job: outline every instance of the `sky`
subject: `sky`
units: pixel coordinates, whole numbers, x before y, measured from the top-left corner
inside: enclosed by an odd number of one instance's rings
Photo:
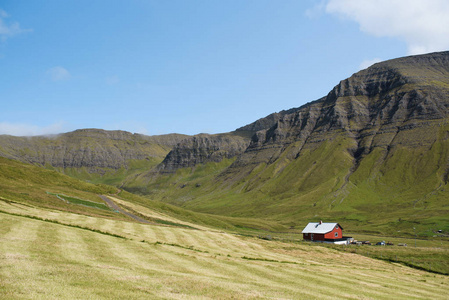
[[[342,80],[376,62],[409,55],[449,50],[449,0],[161,0],[48,0],[44,1],[0,0],[0,133],[21,136],[53,134],[87,128],[122,130],[150,135],[174,133],[188,134],[229,132],[275,112],[301,106],[324,96]]]

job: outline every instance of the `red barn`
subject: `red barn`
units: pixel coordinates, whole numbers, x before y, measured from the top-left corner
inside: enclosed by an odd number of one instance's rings
[[[342,231],[343,228],[337,223],[324,223],[321,221],[317,223],[310,223],[306,226],[302,232],[304,240],[328,242],[335,242],[339,240],[342,241],[343,238]]]

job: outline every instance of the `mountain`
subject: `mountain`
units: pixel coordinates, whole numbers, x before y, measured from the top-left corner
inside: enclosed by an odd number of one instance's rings
[[[78,178],[87,179],[97,182],[114,183],[118,184],[128,175],[141,170],[145,170],[160,163],[173,147],[188,136],[179,134],[173,134],[157,136],[148,136],[121,131],[110,131],[95,129],[83,129],[72,132],[52,136],[18,137],[4,135],[0,137],[0,156],[54,169]]]
[[[431,236],[436,229],[449,230],[449,211],[447,186],[449,175],[449,51],[405,57],[378,63],[343,80],[324,97],[299,107],[272,114],[230,133],[211,135],[202,134],[194,136],[171,135],[151,137],[119,131],[81,130],[52,137],[23,138],[0,136],[0,156],[53,168],[72,176],[92,181],[114,184],[129,191],[145,195],[148,199],[164,201],[193,211],[231,217],[256,218],[297,229],[310,220],[336,220],[356,230],[386,233],[409,232],[415,227],[422,234]]]
[[[221,134],[200,134],[193,136],[177,134],[171,134],[156,136],[148,136],[140,134],[134,134],[124,131],[109,131],[97,129],[82,129],[77,131],[50,136],[19,137],[4,135],[0,136],[0,156],[57,170],[73,177],[96,183],[103,183],[123,186],[126,182],[133,181],[135,177],[150,170],[152,174],[172,173],[179,169],[209,162],[216,162],[235,157],[244,152],[250,141],[250,136],[255,132],[250,130],[243,130]]]
[[[327,96],[298,108],[271,115],[242,129],[261,129],[252,136],[250,144],[244,152],[225,164],[191,168],[176,175],[167,175],[162,179],[145,182],[146,190],[151,198],[159,199],[197,211],[233,216],[259,217],[279,221],[294,227],[310,219],[337,219],[356,228],[360,226],[378,232],[385,230],[409,230],[415,226],[422,228],[430,236],[437,227],[448,226],[447,218],[449,211],[446,188],[449,175],[449,126],[448,122],[449,92],[449,51],[424,55],[406,57],[378,63],[340,82]],[[205,167],[213,171],[214,175],[204,171]]]
[[[273,162],[286,152],[286,147],[294,143],[298,145],[288,150],[290,158],[297,158],[303,150],[316,148],[325,141],[328,142],[343,137],[351,143],[348,152],[353,159],[352,171],[356,170],[362,158],[371,153],[376,148],[390,149],[399,145],[408,147],[423,146],[430,147],[438,137],[435,127],[445,123],[448,115],[449,95],[449,74],[448,52],[403,58],[376,64],[368,69],[361,71],[349,78],[340,82],[327,96],[293,111],[282,115],[271,128],[257,132],[246,152],[233,167],[240,167],[248,161],[252,164],[263,162]]]
[[[133,134],[123,131],[109,131],[94,129],[84,129],[53,136],[22,137],[4,136],[0,136],[1,146],[0,150],[2,156],[34,164],[44,165],[48,164],[56,168],[76,168],[85,167],[90,169],[103,168],[118,169],[127,166],[127,160],[141,160],[155,158],[163,158],[169,151],[176,144],[186,136],[176,134],[161,136],[155,136],[151,137],[138,134]]]

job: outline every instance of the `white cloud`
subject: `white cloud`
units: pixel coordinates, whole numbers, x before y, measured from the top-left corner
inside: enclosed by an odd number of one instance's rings
[[[399,38],[407,43],[409,54],[420,54],[429,52],[449,50],[449,1],[445,0],[379,0],[375,1],[371,0],[329,0],[325,8],[326,13],[337,15],[341,17],[355,21],[360,24],[360,30],[366,33],[379,37],[388,37]]]
[[[55,134],[63,132],[64,124],[61,122],[46,126],[43,127],[39,126],[21,123],[0,122],[0,134],[4,134],[16,136],[27,136],[46,135]]]
[[[47,73],[53,81],[61,81],[70,79],[71,76],[69,72],[64,68],[60,66],[56,66],[47,70]]]
[[[382,61],[382,59],[378,58],[373,58],[375,59],[370,59],[362,61],[362,62],[359,67],[360,71],[361,70],[365,69],[373,65],[374,64]]]
[[[18,22],[13,22],[9,24],[5,20],[9,17],[6,12],[0,9],[0,39],[4,41],[8,38],[19,34],[33,31],[30,29],[22,29],[19,24]]]

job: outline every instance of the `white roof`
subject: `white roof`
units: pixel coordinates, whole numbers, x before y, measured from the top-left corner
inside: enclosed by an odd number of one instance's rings
[[[311,222],[313,223],[309,223],[303,230],[302,233],[313,233],[324,234],[329,232],[333,230],[338,223],[321,223],[321,224],[317,222],[315,223]]]

